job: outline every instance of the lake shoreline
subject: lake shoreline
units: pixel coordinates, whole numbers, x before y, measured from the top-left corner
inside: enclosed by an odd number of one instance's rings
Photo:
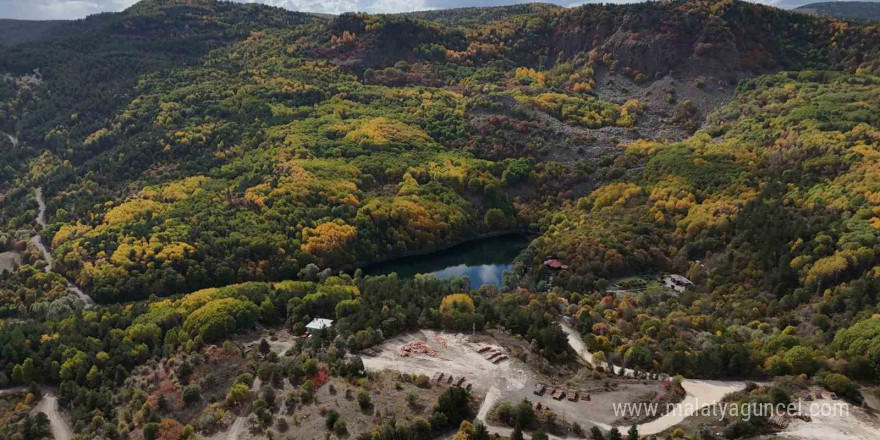
[[[478,242],[484,240],[509,236],[520,236],[531,237],[540,235],[539,231],[531,229],[522,229],[520,230],[514,230],[498,231],[479,234],[470,238],[458,241],[445,245],[425,250],[408,251],[394,254],[375,261],[353,265],[354,270],[360,269],[364,270],[374,266],[392,262],[392,261],[405,258],[425,256],[431,254],[445,251],[474,242]]]

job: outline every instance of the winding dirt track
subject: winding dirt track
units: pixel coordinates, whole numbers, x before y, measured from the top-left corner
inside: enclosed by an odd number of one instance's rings
[[[53,271],[54,261],[51,254],[43,242],[40,235],[36,234],[29,239],[40,251],[48,265],[44,269],[47,273]],[[46,207],[41,187],[34,189],[34,193],[38,206],[37,224],[44,229],[47,225],[45,218]],[[68,291],[76,295],[83,303],[85,308],[89,308],[95,305],[94,300],[83,292],[80,288],[73,284],[70,280],[66,280]]]
[[[4,135],[9,139],[13,146],[13,148],[17,148],[19,141],[17,140],[19,139],[14,136],[8,133],[0,131],[0,134]]]
[[[638,426],[640,435],[650,435],[659,433],[679,423],[702,408],[715,404],[728,394],[745,389],[747,383],[740,381],[702,380],[686,379],[682,381],[682,386],[686,392],[684,400],[678,404],[674,410],[650,422]],[[569,344],[582,359],[595,366],[592,354],[588,350],[579,333],[564,322],[560,321],[560,326],[567,336]],[[618,429],[622,432],[627,432],[630,426],[619,426]],[[633,370],[624,368],[624,373],[628,376],[633,375]],[[604,429],[610,429],[611,426],[601,423],[595,423]],[[622,367],[614,366],[616,374],[620,371]]]
[[[69,426],[62,416],[58,409],[58,403],[55,394],[45,393],[43,397],[35,408],[34,411],[45,413],[49,419],[52,432],[55,440],[70,440],[72,436]]]
[[[55,440],[70,440],[72,436],[69,426],[60,413],[57,398],[52,391],[45,391],[42,398],[32,410],[34,412],[42,412],[46,414],[49,420],[52,433]],[[0,390],[0,395],[7,394],[24,393],[28,391],[27,387],[21,386]]]
[[[682,384],[686,392],[685,399],[672,411],[650,422],[638,426],[640,435],[650,435],[659,433],[681,422],[686,418],[701,408],[714,404],[722,399],[727,394],[741,390],[745,388],[745,382],[735,381],[718,381],[685,379]],[[485,425],[491,433],[508,436],[512,433],[512,429],[492,424],[487,419],[488,413],[501,396],[499,390],[493,385],[488,391],[475,419]],[[585,361],[595,365],[593,358],[579,334],[564,322],[560,322],[560,326],[567,335],[569,344],[576,353]],[[608,431],[613,426],[590,419],[591,423]],[[632,376],[635,372],[631,369],[614,366],[617,373],[622,370],[625,375]],[[626,433],[630,426],[618,426],[619,431]],[[562,440],[558,437],[550,434],[549,438],[553,440]]]

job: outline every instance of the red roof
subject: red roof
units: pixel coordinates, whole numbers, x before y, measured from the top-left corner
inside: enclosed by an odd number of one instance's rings
[[[544,262],[544,265],[550,268],[555,269],[568,269],[568,265],[561,263],[559,260],[555,259],[549,259]]]

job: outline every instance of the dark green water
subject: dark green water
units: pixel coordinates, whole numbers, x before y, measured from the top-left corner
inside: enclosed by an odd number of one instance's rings
[[[450,278],[468,275],[470,279],[471,287],[475,289],[486,284],[501,286],[503,272],[509,269],[514,258],[530,243],[529,236],[518,234],[510,234],[501,236],[475,240],[447,249],[424,255],[400,258],[368,266],[364,270],[364,275],[386,275],[394,272],[401,278],[410,278],[418,274],[432,274],[440,278]]]

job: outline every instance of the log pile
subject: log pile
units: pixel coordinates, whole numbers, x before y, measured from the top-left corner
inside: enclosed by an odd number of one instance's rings
[[[415,341],[405,344],[399,348],[398,352],[399,356],[404,357],[409,357],[415,355],[422,354],[427,355],[433,357],[437,357],[437,352],[433,349],[426,342],[422,341]]]

